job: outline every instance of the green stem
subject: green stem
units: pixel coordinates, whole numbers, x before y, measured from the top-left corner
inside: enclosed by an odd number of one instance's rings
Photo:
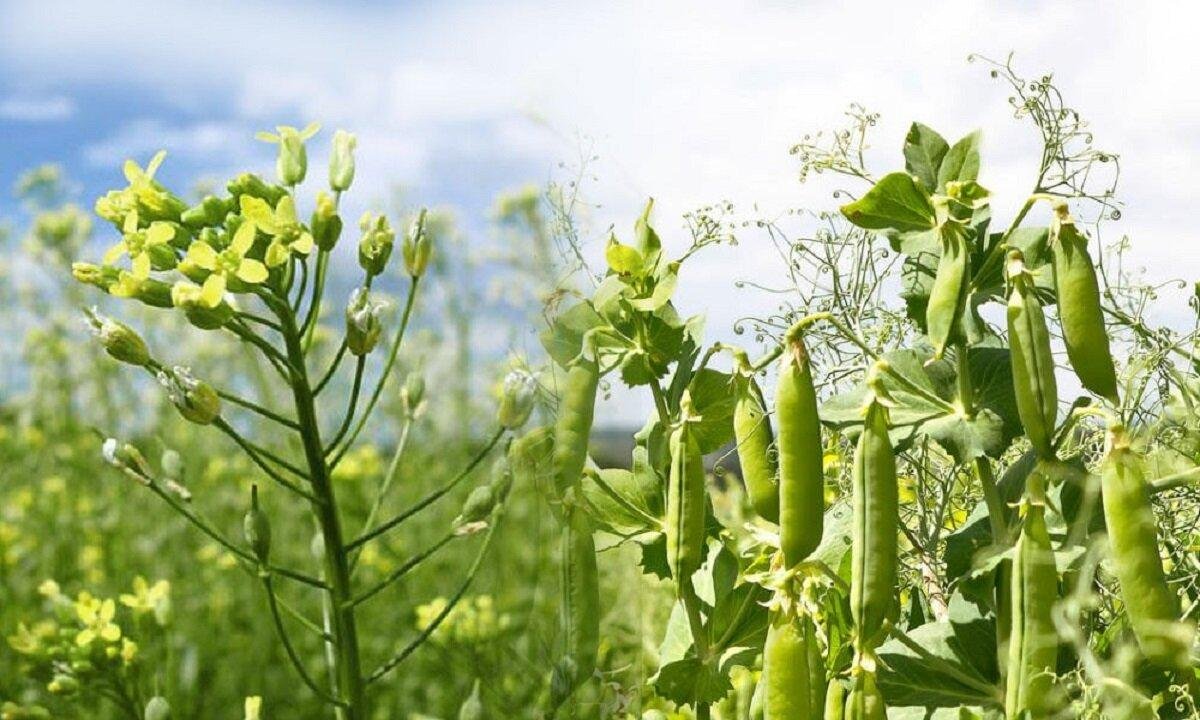
[[[336,354],[325,373],[314,389],[314,396],[319,395],[332,378],[340,364],[348,348],[345,338],[343,339]]]
[[[375,585],[354,597],[349,603],[352,608],[368,600],[417,567],[425,560],[432,556],[452,540],[460,536],[453,532],[449,532],[438,541],[424,551],[414,556],[398,567],[385,578]]]
[[[263,576],[263,583],[267,594],[269,607],[277,633],[289,659],[303,682],[326,703],[341,707],[346,705],[346,703],[332,696],[316,684],[308,673],[293,646],[284,626],[269,574]]]
[[[295,421],[285,417],[266,408],[252,401],[248,400],[229,392],[218,390],[217,393],[223,399],[252,411],[266,418],[274,421],[292,430],[298,430],[299,426]]]
[[[383,480],[378,488],[367,516],[360,530],[360,535],[371,530],[385,498],[398,475],[399,465],[408,441],[412,424],[412,417],[406,417],[397,446],[393,454]],[[356,552],[351,558],[351,566],[352,572],[359,556]]]

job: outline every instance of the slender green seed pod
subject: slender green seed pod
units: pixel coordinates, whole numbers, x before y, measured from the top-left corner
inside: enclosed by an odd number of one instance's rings
[[[671,461],[668,484],[665,529],[667,560],[677,587],[681,588],[702,563],[704,550],[705,515],[707,495],[703,460],[698,444],[684,423],[672,433],[669,442]]]
[[[1139,647],[1146,657],[1163,667],[1187,669],[1193,631],[1191,627],[1179,622],[1180,612],[1177,597],[1168,586],[1160,557],[1155,519],[1146,482],[1143,459],[1131,448],[1124,427],[1114,424],[1109,428],[1108,451],[1101,468],[1102,501],[1113,567],[1120,585],[1121,597]]]
[[[568,369],[562,392],[557,420],[555,426],[554,453],[555,485],[559,494],[580,481],[586,460],[600,375],[598,363],[581,355]]]
[[[765,715],[769,720],[810,720],[820,715],[825,696],[824,665],[819,653],[818,638],[811,618],[776,612],[772,617],[764,647]],[[814,645],[817,651],[814,657]]]
[[[1044,478],[1039,467],[1029,475],[1020,534],[1015,546],[1010,577],[1010,605],[1011,609],[1006,696],[1006,717],[1017,718],[1027,711],[1034,717],[1043,717],[1055,708],[1054,675],[1058,651],[1058,639],[1052,613],[1058,599],[1058,577],[1045,519]]]
[[[852,686],[845,705],[845,720],[886,720],[886,705],[878,688],[874,672],[858,669],[852,682]]]
[[[555,428],[551,426],[540,426],[527,432],[513,442],[509,449],[509,456],[514,479],[524,485],[535,488],[547,498],[558,497],[553,490],[555,483],[555,476],[553,460],[553,452]]]
[[[824,720],[844,720],[845,715],[846,689],[843,683],[837,680],[829,682],[824,699],[824,709],[823,716]]]
[[[897,587],[898,488],[894,455],[888,434],[888,413],[880,398],[875,398],[868,405],[862,431],[857,441],[852,478],[853,505],[852,560],[850,607],[856,630],[856,647],[861,651],[873,650],[878,643],[882,627],[895,601]]]
[[[246,541],[260,562],[264,564],[268,562],[271,543],[271,531],[268,518],[259,508],[257,485],[252,485],[251,504],[243,519],[243,530]]]
[[[824,495],[823,451],[820,424],[809,356],[799,327],[788,331],[776,393],[776,411],[778,423],[779,507],[780,542],[786,567],[792,567],[805,559],[819,544],[823,533]]]
[[[600,606],[596,557],[591,521],[583,509],[572,503],[567,503],[561,537],[562,570],[561,575],[561,636],[563,640],[563,654],[552,675],[551,704],[555,709],[594,673],[599,645]]]
[[[965,227],[959,222],[948,220],[942,224],[940,232],[942,253],[937,266],[926,309],[926,326],[928,337],[934,349],[934,357],[939,360],[957,332],[956,328],[964,310],[969,284],[969,270],[970,250]]]
[[[753,377],[739,377],[734,380],[736,396],[733,421],[739,461],[745,486],[752,506],[757,514],[764,519],[774,523],[779,522],[779,502],[778,469],[773,447],[774,441],[770,420],[766,413],[761,390]]]
[[[1017,249],[1009,252],[1008,272],[1012,286],[1008,301],[1007,318],[1013,379],[1019,417],[1036,453],[1040,458],[1051,460],[1055,458],[1052,441],[1057,414],[1057,392],[1050,338],[1042,308],[1034,292],[1028,275],[1025,271],[1022,254]]]
[[[1087,248],[1087,238],[1078,231],[1064,201],[1056,207],[1056,216],[1052,224],[1050,242],[1054,280],[1060,323],[1069,361],[1084,387],[1117,405],[1118,399],[1116,376],[1100,302],[1099,288],[1095,268]]]

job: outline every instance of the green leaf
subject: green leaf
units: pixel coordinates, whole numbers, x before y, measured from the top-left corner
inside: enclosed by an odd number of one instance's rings
[[[934,130],[918,122],[913,122],[906,136],[903,149],[906,169],[908,173],[918,178],[928,191],[936,188],[938,171],[949,148],[947,141]]]
[[[630,305],[636,310],[643,312],[655,312],[667,305],[673,295],[678,284],[678,265],[674,263],[668,265],[666,270],[655,279],[653,289],[649,295],[630,300]]]
[[[982,137],[981,131],[976,130],[955,143],[946,154],[937,174],[937,192],[943,192],[948,181],[966,182],[977,180],[980,167],[980,154],[979,150]]]
[[[859,200],[842,206],[841,211],[850,222],[862,228],[879,230],[892,229],[903,232],[919,231],[933,228],[936,224],[935,214],[927,192],[908,174],[901,172],[885,175]]]
[[[720,449],[733,438],[732,419],[736,398],[732,390],[732,380],[729,374],[709,368],[705,368],[690,379],[689,390],[693,412],[702,419],[690,427],[702,453],[707,454]]]
[[[603,325],[604,321],[589,303],[582,302],[573,306],[556,317],[551,325],[541,332],[540,337],[543,346],[552,359],[561,366],[566,367],[580,354],[584,337],[587,332]]]
[[[713,703],[720,701],[732,690],[732,684],[726,674],[714,665],[704,663],[694,656],[687,657],[661,666],[652,679],[656,693],[661,697],[678,704]]]
[[[591,510],[591,515],[599,526],[621,535],[630,535],[641,532],[661,530],[656,514],[651,511],[659,496],[659,485],[653,478],[648,483],[645,475],[639,475],[624,469],[586,469],[581,489]]]
[[[620,243],[615,237],[611,237],[607,246],[605,254],[606,262],[611,270],[620,275],[638,276],[642,272],[644,259],[638,250],[630,246]]]

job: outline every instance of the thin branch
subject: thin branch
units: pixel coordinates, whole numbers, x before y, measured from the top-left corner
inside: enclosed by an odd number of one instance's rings
[[[269,605],[276,630],[279,637],[292,664],[303,682],[324,702],[340,707],[347,707],[347,703],[335,697],[323,690],[312,680],[296,652],[284,627],[269,574],[263,577],[264,587],[267,593]]]
[[[424,551],[412,557],[393,571],[384,579],[372,587],[356,596],[348,603],[348,607],[354,607],[368,600],[410,572],[450,542],[461,535],[451,531]]]

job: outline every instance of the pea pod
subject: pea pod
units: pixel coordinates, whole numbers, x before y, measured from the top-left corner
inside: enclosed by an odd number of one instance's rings
[[[948,218],[940,227],[941,251],[926,309],[926,330],[934,351],[934,358],[939,359],[943,356],[945,349],[954,338],[965,307],[969,284],[969,272],[970,250],[966,226],[961,223]]]
[[[596,555],[591,522],[585,511],[572,502],[567,502],[565,507],[561,539],[561,630],[563,654],[554,671],[551,684],[551,705],[556,708],[594,673],[599,644],[600,606]]]
[[[824,709],[823,716],[824,720],[844,720],[845,715],[846,689],[842,682],[835,679],[828,684],[824,701]]]
[[[1057,392],[1050,338],[1041,304],[1034,293],[1031,280],[1024,268],[1023,256],[1019,250],[1011,250],[1009,254],[1008,273],[1012,286],[1007,305],[1007,319],[1013,380],[1019,417],[1036,453],[1043,459],[1054,459],[1052,438],[1057,414]]]
[[[823,531],[824,497],[823,451],[820,424],[809,356],[799,326],[795,326],[787,334],[776,394],[776,410],[778,421],[779,502],[780,543],[786,567],[792,567],[804,560],[819,544]]]
[[[1058,578],[1045,519],[1044,477],[1039,466],[1029,476],[1020,534],[1015,546],[1010,577],[1010,605],[1011,609],[1006,696],[1006,717],[1017,718],[1027,711],[1034,717],[1043,717],[1055,708],[1054,673],[1057,661],[1058,640],[1052,614],[1054,606],[1058,600]]]
[[[677,586],[682,586],[700,566],[703,560],[706,504],[705,471],[699,446],[689,431],[686,422],[672,432],[669,442],[671,462],[668,486],[665,534],[668,563]]]
[[[1146,482],[1143,460],[1130,446],[1125,429],[1117,423],[1109,429],[1109,449],[1101,467],[1101,483],[1102,501],[1113,567],[1120,585],[1121,597],[1139,647],[1147,658],[1164,667],[1185,669],[1188,664],[1188,652],[1192,643],[1191,628],[1179,622],[1180,613],[1177,598],[1166,582],[1159,550],[1155,519]]]
[[[768,630],[763,657],[763,676],[766,687],[764,697],[765,717],[771,720],[807,720],[819,716],[824,702],[825,688],[824,664],[819,652],[818,638],[811,617],[775,612]]]
[[[560,402],[555,428],[553,459],[556,490],[560,494],[580,481],[586,460],[600,375],[597,361],[580,355],[568,369]]]
[[[894,454],[888,434],[888,412],[877,365],[868,381],[874,393],[867,406],[863,427],[857,442],[852,478],[853,506],[850,607],[856,634],[856,648],[861,651],[871,651],[878,643],[883,625],[893,607],[897,586],[898,488]]]
[[[861,668],[856,668],[852,683],[851,689],[845,701],[845,720],[886,720],[886,705],[877,685],[875,673]]]
[[[1076,227],[1065,202],[1057,204],[1051,229],[1050,244],[1055,290],[1057,298],[1059,317],[1069,362],[1085,388],[1116,404],[1118,400],[1116,376],[1100,302],[1099,288],[1095,268],[1087,248],[1087,239]]]
[[[752,375],[745,374],[735,378],[734,432],[743,480],[753,508],[760,517],[774,523],[779,522],[779,505],[778,468],[773,448],[774,440],[770,419],[767,415],[761,390]]]

